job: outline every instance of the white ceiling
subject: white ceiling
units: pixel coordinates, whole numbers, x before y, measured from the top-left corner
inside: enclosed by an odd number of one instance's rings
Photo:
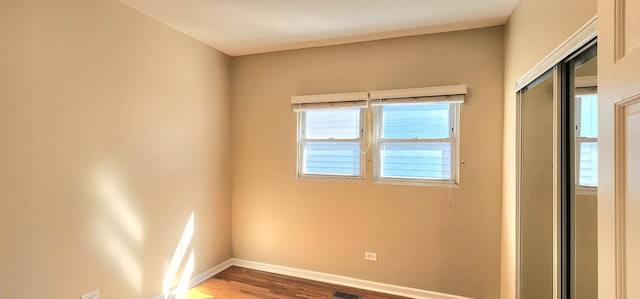
[[[123,3],[177,30],[195,38],[229,55],[234,56],[301,48],[321,46],[456,30],[484,27],[503,24],[510,15],[518,0],[119,0]]]

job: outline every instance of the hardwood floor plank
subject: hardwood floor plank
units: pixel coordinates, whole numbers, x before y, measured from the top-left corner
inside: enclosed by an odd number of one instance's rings
[[[206,299],[210,298],[223,299],[279,299],[302,298],[316,299],[325,298],[333,298],[333,294],[337,291],[361,296],[360,299],[409,299],[409,298],[385,294],[310,280],[239,267],[232,266],[190,290],[183,298],[194,299]]]

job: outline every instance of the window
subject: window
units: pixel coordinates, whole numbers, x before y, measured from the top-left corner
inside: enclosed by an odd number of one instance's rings
[[[579,92],[583,88],[578,88],[576,94],[576,146],[577,182],[578,188],[583,190],[596,189],[598,182],[598,107],[597,94],[592,93]]]
[[[444,184],[457,184],[457,109],[459,104],[444,101],[440,102],[394,103],[376,105],[375,111],[376,131],[376,142],[375,181],[433,185]]]
[[[362,137],[363,133],[362,124],[362,108],[335,108],[331,109],[321,109],[301,111],[299,117],[299,149],[298,158],[299,176],[337,176],[357,178],[362,178]]]
[[[379,183],[384,183],[441,186],[458,186],[458,153],[459,135],[458,131],[459,105],[463,103],[466,92],[466,85],[377,91],[370,92],[371,104],[374,108],[374,180]]]
[[[292,97],[292,107],[298,114],[298,145],[297,174],[298,178],[321,179],[362,179],[364,175],[363,137],[364,133],[363,126],[364,109],[368,106],[368,93],[350,93]]]
[[[308,179],[349,179],[362,180],[365,176],[364,170],[365,156],[373,157],[373,171],[374,181],[380,183],[447,186],[458,186],[458,159],[459,135],[458,131],[459,105],[463,103],[466,92],[466,85],[387,90],[382,90],[360,93],[295,96],[291,98],[292,107],[298,114],[298,126],[297,177]],[[375,115],[365,126],[365,115],[371,114]],[[368,109],[369,105],[374,106],[373,112]],[[369,150],[372,143],[373,151]]]

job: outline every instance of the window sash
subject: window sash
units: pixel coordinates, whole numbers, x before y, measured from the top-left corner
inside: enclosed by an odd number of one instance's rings
[[[450,138],[454,137],[455,132],[453,132],[455,125],[455,107],[456,105],[452,103],[448,103],[448,110],[449,113],[448,118],[449,122],[447,125],[447,129],[446,136],[438,137],[434,137],[430,139],[437,139]],[[375,108],[379,111],[379,115],[376,119],[379,123],[380,130],[377,136],[381,139],[389,140],[394,138],[389,138],[385,137],[385,133],[384,126],[385,123],[384,108],[387,105],[383,105]],[[408,137],[406,138],[395,138],[401,140],[418,139],[428,139],[430,138],[418,137]],[[424,104],[423,102],[418,104]]]
[[[577,96],[575,98],[575,105],[576,109],[575,116],[575,124],[577,125],[577,129],[575,133],[578,138],[596,138],[597,140],[597,136],[584,136],[583,134],[582,117],[582,105],[583,97],[590,96],[596,96],[596,103],[597,101],[597,94],[590,93]],[[597,110],[596,108],[596,112],[597,114]]]
[[[316,120],[315,124],[309,116],[309,111],[305,111],[304,114],[303,123],[301,127],[301,138],[308,140],[344,140],[355,139],[352,137],[361,138],[363,133],[362,126],[362,109],[338,109],[326,110],[324,109],[319,111],[317,110],[312,112],[318,113],[327,112],[331,117],[335,117],[333,111],[346,112],[350,112],[339,119],[333,118],[332,120],[339,123],[347,125],[335,127],[333,123],[325,123],[321,114]],[[351,121],[355,120],[350,117],[357,114],[358,125],[354,127]],[[327,137],[321,135],[327,135],[328,132],[332,135]],[[325,113],[324,117],[328,116]],[[346,121],[343,123],[340,121]]]
[[[361,149],[359,141],[353,142],[347,142],[340,140],[342,141],[331,141],[309,142],[305,142],[301,144],[302,148],[302,154],[301,167],[303,175],[318,175],[325,176],[348,177],[359,177],[361,174]],[[349,155],[345,156],[330,156],[328,161],[323,161],[316,156],[312,160],[309,156],[312,151],[307,151],[307,146],[312,144],[318,146],[325,144],[338,145],[346,145],[357,144],[357,156],[353,156]],[[312,167],[310,165],[315,163],[321,163],[312,168],[323,168],[331,170],[326,172],[320,171],[313,172],[304,170]],[[357,169],[357,176],[350,173],[341,173],[339,169],[345,169],[352,170]],[[358,162],[357,168],[352,167],[353,166],[353,158],[355,158]],[[345,150],[345,149],[337,147],[329,147],[330,150]]]
[[[577,171],[575,173],[575,185],[576,189],[582,193],[596,192],[597,188],[597,183],[595,186],[589,185],[583,185],[580,183],[581,169],[581,151],[583,143],[594,143],[598,144],[598,138],[576,137],[575,146],[575,163]]]
[[[379,151],[375,152],[379,155],[378,159],[379,171],[379,179],[384,180],[397,180],[424,181],[451,182],[454,180],[455,171],[455,167],[453,162],[455,159],[456,138],[443,138],[441,139],[388,139],[380,140],[379,145]],[[381,151],[384,147],[385,144],[403,144],[405,143],[427,144],[448,143],[451,151],[450,153],[451,157],[449,162],[449,170],[450,178],[423,178],[407,176],[383,176],[382,161]]]

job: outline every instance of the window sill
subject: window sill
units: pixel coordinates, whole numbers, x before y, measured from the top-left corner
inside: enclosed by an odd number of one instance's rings
[[[364,182],[366,178],[362,177],[349,176],[327,175],[321,175],[301,174],[297,174],[297,180],[302,181],[318,181],[341,182]]]
[[[575,189],[575,194],[578,195],[597,195],[597,187],[578,186],[576,186]]]
[[[419,179],[399,178],[378,178],[374,179],[374,184],[383,184],[400,185],[415,186],[434,187],[438,187],[459,188],[459,183],[455,181],[441,180],[423,180]]]

